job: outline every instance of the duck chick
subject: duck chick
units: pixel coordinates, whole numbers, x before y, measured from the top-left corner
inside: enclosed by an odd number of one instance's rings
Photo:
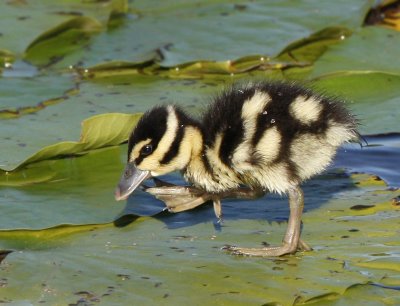
[[[322,172],[331,162],[339,146],[346,142],[358,139],[357,125],[356,120],[338,99],[317,94],[299,85],[283,82],[262,82],[254,84],[244,85],[236,84],[215,97],[213,101],[200,119],[193,119],[180,108],[174,105],[160,106],[154,108],[144,114],[130,136],[128,148],[128,163],[115,194],[117,200],[124,199],[138,187],[145,179],[162,175],[179,169],[194,190],[202,190],[206,196],[218,204],[220,199],[236,193],[245,185],[250,194],[268,191],[288,195],[290,210],[287,230],[281,246],[260,248],[227,247],[228,251],[237,254],[257,256],[279,256],[296,252],[298,248],[307,249],[306,244],[300,240],[301,219],[304,203],[304,197],[300,184],[314,175]]]

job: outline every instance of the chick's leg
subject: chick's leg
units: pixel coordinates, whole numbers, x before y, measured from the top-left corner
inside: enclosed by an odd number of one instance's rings
[[[222,214],[221,199],[226,198],[249,199],[254,199],[264,195],[265,191],[243,187],[218,194],[210,193],[192,186],[179,186],[161,180],[157,178],[153,178],[156,186],[152,187],[143,186],[143,190],[153,195],[158,199],[164,202],[168,210],[175,213],[190,210],[208,201],[212,200],[215,214],[219,222],[222,220]]]
[[[295,187],[289,190],[289,196],[290,214],[288,222],[288,226],[281,246],[274,247],[254,248],[243,248],[232,246],[228,246],[223,249],[225,249],[233,254],[237,255],[260,256],[278,256],[295,253],[298,248],[305,250],[310,250],[307,244],[300,240],[301,226],[301,218],[304,205],[304,198],[302,190],[298,187]]]
[[[172,186],[166,186],[150,187],[143,189],[147,192],[153,195],[158,199],[164,202],[167,208],[171,212],[179,212],[189,210],[194,208],[212,199],[211,195],[204,192],[203,191],[193,187],[179,186],[174,185]]]

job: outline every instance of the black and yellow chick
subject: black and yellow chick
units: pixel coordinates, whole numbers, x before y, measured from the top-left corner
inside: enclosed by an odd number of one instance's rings
[[[128,164],[116,191],[116,200],[124,199],[138,187],[145,179],[162,175],[179,169],[192,187],[176,187],[172,193],[179,198],[179,193],[204,191],[203,199],[211,199],[218,204],[220,199],[238,193],[253,196],[267,191],[288,195],[290,207],[288,226],[282,245],[278,247],[250,248],[228,247],[232,253],[257,256],[277,256],[296,252],[297,248],[308,249],[307,245],[300,240],[301,217],[304,204],[302,191],[300,185],[303,181],[323,171],[331,162],[339,146],[346,142],[358,139],[357,121],[342,104],[336,99],[317,94],[296,84],[281,82],[261,82],[247,85],[234,85],[216,97],[200,120],[193,119],[177,106],[171,105],[155,107],[144,114],[130,136],[128,150]]]

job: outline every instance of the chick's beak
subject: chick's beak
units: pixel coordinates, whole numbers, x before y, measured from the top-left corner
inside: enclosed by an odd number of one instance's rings
[[[140,170],[132,163],[128,163],[125,169],[118,185],[115,191],[115,198],[117,201],[126,199],[142,182],[151,176],[149,171]]]

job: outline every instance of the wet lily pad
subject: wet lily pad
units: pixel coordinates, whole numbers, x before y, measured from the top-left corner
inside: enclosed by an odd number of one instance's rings
[[[384,133],[398,131],[398,107],[400,100],[400,75],[370,71],[348,71],[346,72],[340,72],[326,75],[316,78],[313,83],[317,88],[330,94],[338,96],[346,100],[348,106],[360,121],[360,129],[362,133]]]
[[[399,132],[397,120],[399,100],[398,31],[360,27],[374,1],[296,3],[292,1],[235,3],[228,1],[164,1],[156,4],[148,1],[107,0],[103,1],[31,1],[11,0],[3,5],[0,23],[1,106],[0,129],[0,211],[0,254],[1,260],[0,301],[7,304],[117,304],[167,305],[194,304],[265,305],[399,305],[398,218],[399,212],[398,135],[394,133],[366,137],[370,146],[349,145],[340,150],[333,168],[305,184],[306,205],[302,238],[314,247],[313,251],[275,259],[235,257],[227,254],[220,248],[226,244],[257,246],[280,243],[287,225],[288,207],[286,198],[272,195],[253,201],[223,200],[224,223],[216,223],[212,205],[205,204],[194,210],[177,214],[165,213],[163,204],[142,191],[135,192],[125,204],[114,200],[113,191],[126,161],[126,145],[114,146],[125,140],[139,114],[157,104],[178,103],[195,116],[199,114],[214,94],[235,80],[249,81],[270,78],[299,79],[321,91],[342,97],[360,120],[362,133]],[[175,184],[185,183],[177,173],[163,178]],[[21,61],[26,56],[36,67]],[[72,38],[83,35],[81,43]],[[81,122],[85,122],[81,137]]]
[[[118,214],[121,208],[116,205],[113,194],[115,183],[119,178],[122,170],[122,158],[119,147],[111,147],[98,151],[94,151],[79,158],[67,158],[40,162],[16,172],[1,174],[2,195],[0,199],[0,206],[4,213],[1,218],[2,229],[42,229],[63,224],[71,224],[78,225],[108,223],[112,222],[113,216]],[[12,189],[12,185],[21,187]]]
[[[277,59],[281,60],[292,61],[304,61],[312,63],[320,57],[328,48],[330,46],[344,40],[349,37],[352,33],[349,29],[342,27],[330,27],[321,30],[307,37],[295,42],[288,45],[278,54]]]
[[[27,47],[38,37],[50,29],[74,17],[78,18],[85,16],[98,20],[101,24],[106,25],[112,12],[123,12],[127,10],[127,1],[123,0],[107,0],[100,3],[96,1],[89,1],[79,2],[67,0],[55,1],[45,0],[40,2],[22,1],[8,1],[2,5],[2,17],[0,21],[0,44],[1,48],[5,48],[18,55],[22,56]]]
[[[2,166],[6,171],[13,170],[17,167],[21,167],[22,165],[43,160],[65,156],[78,154],[87,152],[87,151],[103,147],[117,145],[127,140],[132,129],[142,114],[133,114],[133,115],[113,113],[105,114],[94,116],[82,122],[82,129],[81,136],[79,141],[65,141],[46,146],[20,162],[19,164],[15,165],[10,169],[6,166]]]
[[[254,71],[268,71],[268,77],[275,77],[274,72],[296,67],[301,68],[308,67],[324,53],[330,45],[340,42],[351,35],[351,31],[342,27],[330,27],[321,30],[307,37],[290,44],[281,51],[277,56],[273,57],[266,55],[257,55],[245,56],[234,60],[216,61],[207,60],[188,62],[174,65],[173,67],[166,66],[159,60],[165,57],[160,51],[149,53],[147,58],[140,62],[118,61],[111,61],[84,68],[78,70],[83,77],[89,79],[119,75],[134,75],[138,74],[159,75],[167,76],[171,78],[186,78],[217,77],[225,75],[235,75],[248,73]]]
[[[161,216],[156,219],[146,218],[120,229],[98,225],[71,227],[64,226],[37,231],[17,230],[0,232],[0,247],[18,250],[5,259],[6,268],[1,276],[8,280],[3,299],[10,301],[25,299],[32,301],[63,301],[70,303],[82,298],[115,304],[128,299],[132,301],[158,301],[171,305],[186,301],[188,297],[195,295],[200,303],[211,303],[217,300],[221,303],[239,304],[251,301],[257,304],[274,303],[289,305],[312,303],[357,297],[357,301],[364,301],[363,288],[368,288],[375,293],[374,301],[397,297],[392,289],[376,286],[369,288],[369,283],[380,284],[383,277],[395,278],[399,271],[391,269],[397,265],[396,256],[390,256],[390,244],[397,240],[396,229],[393,225],[397,211],[388,205],[384,215],[386,220],[381,221],[382,213],[375,212],[362,216],[352,216],[349,203],[376,203],[391,197],[399,192],[386,190],[385,186],[378,188],[385,192],[375,196],[376,185],[363,184],[363,188],[348,183],[354,178],[334,174],[313,180],[305,187],[308,207],[304,217],[303,238],[313,245],[314,251],[274,260],[255,258],[240,258],[226,254],[219,248],[226,243],[257,246],[262,242],[279,243],[287,224],[274,222],[286,217],[288,210],[284,199],[275,197],[243,203],[239,201],[228,201],[224,203],[226,218],[221,231],[215,231],[212,219],[207,219],[214,214],[211,206],[182,214]],[[12,275],[23,275],[29,290],[16,293],[20,280]],[[53,294],[43,294],[43,287],[52,289]],[[375,254],[388,254],[378,260]],[[29,266],[30,277],[25,276]],[[87,278],[94,279],[88,285]],[[116,290],[125,294],[116,294]],[[383,263],[371,264],[378,261]]]
[[[0,137],[5,149],[0,152],[0,168],[8,171],[14,169],[32,157],[29,161],[41,159],[48,154],[46,147],[52,146],[50,150],[62,154],[77,153],[81,151],[75,143],[69,143],[69,141],[76,141],[79,137],[81,122],[94,114],[102,114],[118,112],[131,113],[144,111],[150,107],[162,103],[179,103],[189,109],[198,110],[204,107],[209,101],[209,93],[216,92],[216,86],[224,81],[214,82],[191,81],[185,80],[176,81],[172,80],[166,81],[159,78],[150,78],[131,77],[125,78],[104,79],[100,82],[81,84],[78,93],[74,91],[66,96],[63,102],[44,108],[33,116],[22,116],[15,120],[0,120]],[[113,114],[104,115],[102,123],[109,129],[105,136],[110,136],[107,143],[116,145],[115,136],[124,133],[125,138],[119,138],[121,142],[126,140],[135,121],[131,122],[129,126],[121,125],[113,119]],[[123,122],[127,122],[129,116],[121,115]],[[61,147],[56,144],[60,142],[65,142]],[[29,130],[23,128],[29,125]]]
[[[0,90],[1,94],[0,99],[0,118],[15,118],[23,115],[37,112],[45,107],[59,103],[68,98],[68,95],[71,95],[76,88],[75,87],[74,81],[71,75],[57,75],[51,74],[49,75],[36,75],[29,77],[6,77],[1,79],[0,86]],[[47,86],[51,82],[52,86]],[[20,91],[22,87],[24,91]]]
[[[92,18],[83,16],[81,17],[76,17],[66,21],[52,29],[47,31],[32,41],[26,49],[24,59],[38,66],[50,65],[62,59],[67,54],[82,48],[87,45],[92,35],[100,32],[102,28],[100,23]]]
[[[164,67],[173,67],[185,63],[203,61],[212,61],[223,62],[257,54],[273,57],[295,40],[299,40],[326,27],[339,25],[352,29],[362,24],[363,16],[369,8],[368,4],[363,1],[353,2],[351,6],[347,3],[319,3],[318,8],[312,3],[298,3],[295,7],[288,1],[257,3],[251,3],[236,5],[227,1],[204,1],[200,4],[192,3],[180,5],[173,1],[166,1],[160,6],[149,5],[146,1],[137,1],[132,6],[129,13],[124,20],[124,26],[113,31],[103,32],[95,38],[89,50],[83,50],[79,60],[74,59],[74,54],[64,60],[66,64],[75,61],[83,62],[85,67],[89,67],[115,60],[126,62],[143,62],[156,53],[160,65]],[[192,29],[187,32],[186,27]],[[186,23],[187,27],[181,26]],[[291,6],[291,10],[286,9]]]
[[[400,71],[400,64],[398,63],[397,56],[400,52],[400,33],[392,30],[379,27],[367,27],[361,29],[340,44],[333,45],[329,49],[315,64],[312,76],[314,77],[334,72],[357,71],[369,71],[399,75]]]

